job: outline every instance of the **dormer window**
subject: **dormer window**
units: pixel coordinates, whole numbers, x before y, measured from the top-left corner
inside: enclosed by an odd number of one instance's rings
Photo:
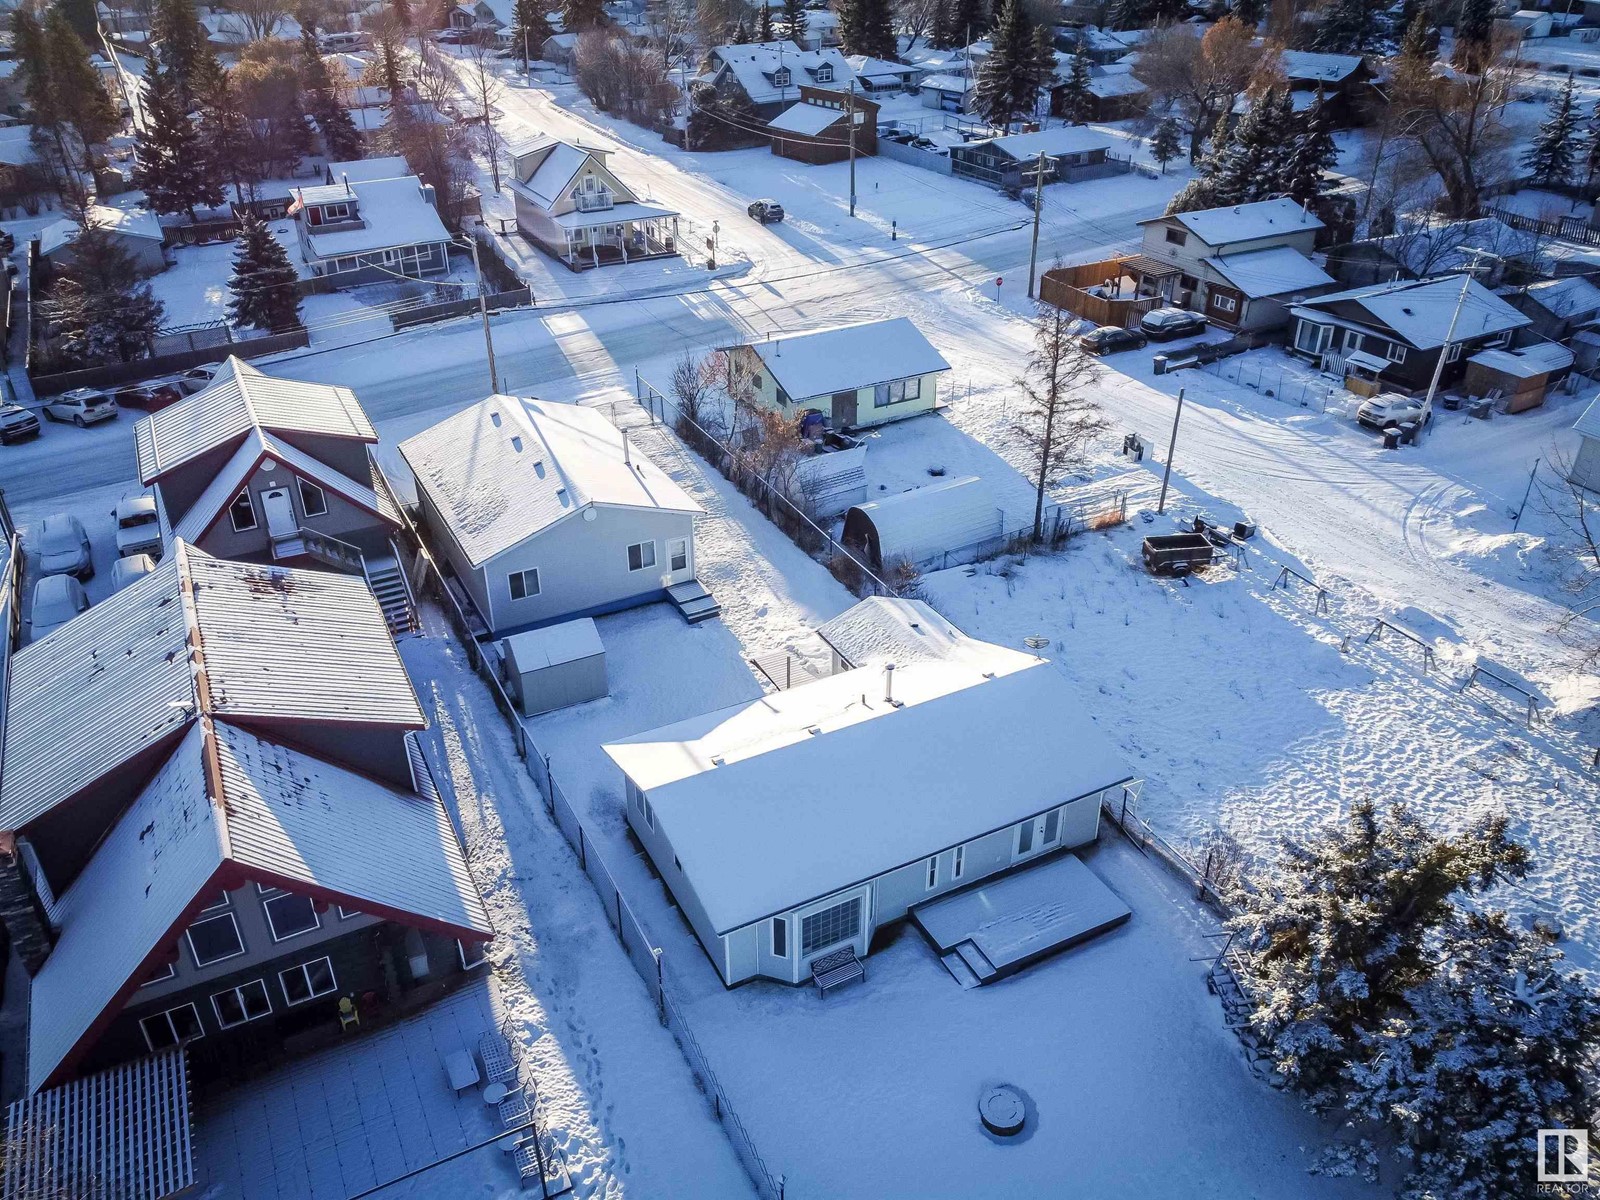
[[[773,76],[773,85],[780,88],[788,87],[791,82],[791,73],[787,67],[777,69]]]
[[[834,78],[834,73],[832,65],[828,63],[823,63],[816,68],[815,76],[816,80],[820,83],[832,82]]]
[[[337,202],[310,208],[308,212],[308,223],[314,226],[351,219],[352,207],[348,202]]]

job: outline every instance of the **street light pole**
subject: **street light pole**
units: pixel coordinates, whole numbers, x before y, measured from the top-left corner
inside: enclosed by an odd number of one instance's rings
[[[491,394],[499,394],[499,384],[489,318],[479,256],[478,238],[470,235],[469,241],[477,282],[478,304],[485,341],[487,359],[491,381]]]
[[[849,151],[849,184],[850,216],[854,217],[856,210],[856,130],[854,101],[856,84],[853,77],[849,85],[849,104],[848,127]]]
[[[1165,463],[1157,510],[1158,514],[1164,512],[1164,506],[1167,493],[1170,474],[1184,399],[1185,390],[1180,388],[1177,398],[1177,406],[1174,417],[1168,452]]]

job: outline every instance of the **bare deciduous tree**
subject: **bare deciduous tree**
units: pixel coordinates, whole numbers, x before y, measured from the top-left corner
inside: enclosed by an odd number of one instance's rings
[[[228,9],[239,17],[251,41],[255,41],[273,37],[289,13],[289,7],[285,0],[229,0]]]
[[[706,426],[706,407],[721,389],[726,373],[725,356],[719,352],[698,360],[692,351],[686,351],[674,364],[669,381],[669,386],[676,404],[680,435],[685,427]]]
[[[624,36],[601,30],[592,30],[579,35],[574,54],[574,75],[581,90],[603,111],[619,115],[651,128],[659,127],[678,107],[682,94],[671,82],[659,52]]]
[[[1024,374],[1018,381],[1027,398],[1022,415],[1012,428],[1029,448],[1036,500],[1032,537],[1036,542],[1042,539],[1045,495],[1050,480],[1064,471],[1085,465],[1091,445],[1108,431],[1111,425],[1086,391],[1101,375],[1101,365],[1080,346],[1071,330],[1076,318],[1064,310],[1040,303],[1035,321],[1034,346]]]
[[[1556,482],[1538,482],[1540,505],[1564,533],[1566,573],[1562,583],[1571,598],[1567,612],[1555,630],[1578,653],[1578,670],[1593,670],[1600,661],[1600,639],[1595,620],[1600,617],[1600,495],[1579,484],[1573,477],[1574,458],[1559,449],[1551,452],[1549,465]]]
[[[504,88],[494,69],[496,60],[487,41],[481,40],[469,46],[463,79],[472,109],[472,119],[476,123],[480,146],[489,161],[494,190],[498,193],[501,189],[499,156],[503,140],[494,121],[494,112],[502,97]]]
[[[1189,136],[1190,161],[1198,161],[1203,144],[1255,79],[1267,50],[1255,41],[1254,30],[1233,17],[1223,19],[1200,37],[1190,25],[1180,24],[1156,30],[1143,42],[1133,73],[1151,91],[1152,100],[1178,118]]]

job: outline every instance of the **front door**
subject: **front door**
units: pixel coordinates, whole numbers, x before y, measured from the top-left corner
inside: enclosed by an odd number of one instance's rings
[[[269,536],[273,538],[287,537],[297,533],[298,527],[288,490],[284,488],[275,488],[261,493],[260,497],[265,515]]]
[[[855,425],[858,417],[857,403],[858,395],[856,390],[834,393],[832,400],[832,421],[835,429],[843,429]]]
[[[1060,840],[1060,809],[1054,809],[1047,813],[1022,823],[1015,828],[1013,861],[1033,856],[1058,845]]]
[[[1358,331],[1346,329],[1343,336],[1343,353],[1346,355],[1362,350],[1363,335]]]

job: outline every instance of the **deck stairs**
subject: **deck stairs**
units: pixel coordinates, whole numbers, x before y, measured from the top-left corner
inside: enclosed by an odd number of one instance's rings
[[[670,586],[667,590],[668,597],[689,624],[696,624],[720,615],[720,605],[696,579]]]
[[[397,639],[417,632],[420,627],[416,606],[408,582],[396,556],[365,560],[364,571],[369,586],[378,602],[392,636]]]

